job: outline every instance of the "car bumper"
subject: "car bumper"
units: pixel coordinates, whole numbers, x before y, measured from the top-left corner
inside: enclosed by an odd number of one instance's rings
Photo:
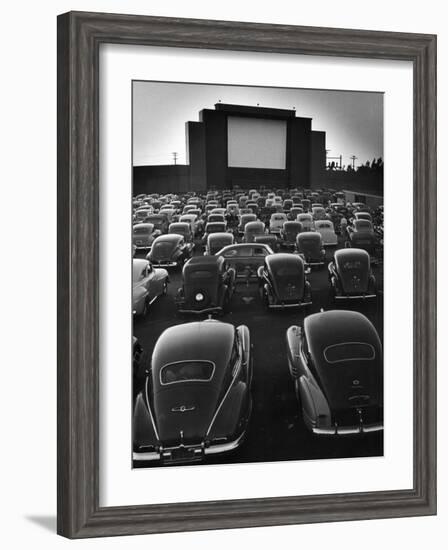
[[[268,304],[269,309],[280,309],[295,308],[308,306],[312,304],[312,303],[313,302],[309,301],[308,302],[304,302],[287,304]]]
[[[356,299],[356,300],[371,299],[375,298],[378,296],[375,294],[366,294],[364,295],[336,295],[335,298],[337,300],[347,300]]]
[[[181,305],[178,308],[179,313],[198,314],[217,313],[223,311],[223,308],[220,306],[214,306],[197,310],[199,309],[190,309]]]
[[[173,261],[163,261],[161,262],[151,262],[154,268],[155,267],[164,267],[162,268],[169,267],[174,267],[178,265],[178,263]]]
[[[350,435],[382,431],[384,427],[383,423],[372,423],[374,424],[369,424],[353,426],[333,426],[326,428],[311,427],[312,432],[317,435]]]
[[[211,444],[207,447],[201,445],[190,447],[184,446],[163,449],[161,452],[156,451],[146,452],[133,452],[133,460],[139,462],[163,460],[171,461],[172,452],[184,449],[191,452],[191,456],[190,460],[187,459],[183,462],[201,460],[204,456],[227,453],[236,450],[241,445],[245,438],[246,432],[244,431],[239,437],[231,441],[227,441],[220,443]],[[177,460],[173,459],[173,463]],[[182,462],[182,460],[178,460],[178,462]]]

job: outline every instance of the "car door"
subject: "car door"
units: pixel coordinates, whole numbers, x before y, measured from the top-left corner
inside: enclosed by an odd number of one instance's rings
[[[144,285],[148,292],[148,297],[151,302],[160,292],[158,288],[161,285],[158,283],[155,270],[151,264],[149,265],[145,267],[144,274]]]

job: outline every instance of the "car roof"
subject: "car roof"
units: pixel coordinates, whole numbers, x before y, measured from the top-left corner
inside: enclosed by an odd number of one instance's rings
[[[370,257],[367,251],[362,249],[354,248],[346,248],[337,250],[334,254],[334,259],[338,266],[341,262],[353,260],[358,260],[362,259],[368,263],[370,263]]]
[[[201,361],[205,360],[213,362],[216,366],[215,372],[212,383],[222,384],[225,368],[230,360],[235,334],[234,325],[215,320],[206,320],[182,324],[169,327],[161,334],[154,348],[152,359],[153,380],[158,382],[161,368],[170,363],[181,361]]]
[[[334,345],[346,343],[364,343],[369,344],[375,348],[379,356],[381,351],[381,344],[377,333],[373,325],[368,318],[359,312],[346,310],[331,310],[310,315],[305,318],[304,323],[304,327],[308,348],[314,362],[317,368],[328,367],[331,365],[327,360],[324,353],[327,348]]]
[[[174,233],[168,233],[170,234],[166,234],[158,236],[154,241],[153,245],[160,242],[174,242],[184,238],[184,237],[185,236]]]
[[[303,266],[303,260],[299,255],[290,253],[277,253],[267,256],[266,256],[265,260],[266,264],[270,267],[276,267],[280,264],[284,264],[288,262],[291,264],[294,263]]]
[[[308,231],[308,232],[299,233],[296,237],[300,240],[307,240],[312,241],[310,240],[321,241],[322,237],[320,233],[312,231]]]

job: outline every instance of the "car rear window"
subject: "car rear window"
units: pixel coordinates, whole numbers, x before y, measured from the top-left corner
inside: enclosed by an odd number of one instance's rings
[[[358,270],[362,269],[365,265],[365,262],[358,260],[354,260],[350,261],[347,261],[342,264],[342,268],[345,270]]]
[[[153,226],[147,226],[143,227],[134,227],[133,232],[135,234],[149,234],[152,232],[153,228]]]
[[[209,382],[213,377],[215,367],[213,363],[208,361],[184,361],[165,365],[160,372],[160,381],[162,385],[166,385],[174,383],[195,381],[198,382]]]
[[[326,362],[332,364],[341,362],[363,360],[375,360],[375,349],[371,344],[360,342],[347,342],[326,347],[323,352]]]
[[[195,279],[193,280],[200,279],[211,279],[215,277],[216,277],[216,272],[212,271],[202,270],[196,270],[195,271],[191,271],[188,275],[190,279]]]

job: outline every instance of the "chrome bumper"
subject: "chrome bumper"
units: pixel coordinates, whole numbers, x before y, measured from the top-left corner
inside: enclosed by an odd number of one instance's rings
[[[383,423],[376,423],[372,424],[367,424],[365,425],[361,424],[357,426],[334,426],[327,428],[322,428],[312,427],[312,432],[317,435],[343,435],[358,434],[382,431],[384,427]]]
[[[375,294],[367,294],[363,295],[336,295],[335,298],[337,300],[341,300],[360,299],[368,299],[375,298],[378,296]]]
[[[178,308],[178,312],[181,313],[196,314],[200,315],[201,314],[211,313],[216,312],[214,313],[222,312],[223,308],[220,306],[214,306],[216,307],[212,307],[201,309],[202,310],[190,309],[185,309],[181,307]]]
[[[185,446],[184,448],[193,450],[193,458],[196,454],[200,458],[204,455],[211,455],[229,452],[238,448],[244,440],[246,433],[244,430],[243,433],[235,440],[223,443],[211,444],[208,448],[203,445],[189,447]],[[136,452],[134,451],[132,456],[134,461],[149,461],[160,460],[164,458],[169,458],[171,451],[182,448],[183,446],[163,449],[159,452],[154,451],[150,452]]]
[[[161,268],[168,267],[174,267],[178,265],[178,263],[176,262],[152,262],[153,267],[157,268],[158,267],[163,267]]]
[[[290,304],[268,304],[269,309],[280,309],[293,308],[302,307],[310,305],[312,305],[312,304],[311,300],[310,302],[305,302]]]

